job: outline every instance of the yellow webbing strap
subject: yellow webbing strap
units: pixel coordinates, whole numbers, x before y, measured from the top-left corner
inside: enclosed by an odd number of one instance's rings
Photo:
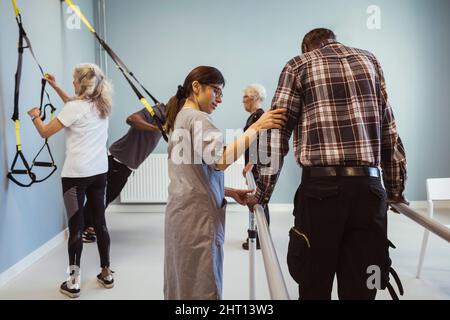
[[[21,151],[21,144],[20,127],[20,120],[16,120],[15,123],[15,128],[16,140],[17,150],[20,151]]]
[[[70,0],[65,0],[65,1],[70,7],[78,16],[86,26],[92,33],[96,33],[94,29],[83,14],[77,6]]]
[[[81,11],[72,1],[73,0],[65,0],[65,1],[72,9],[78,16],[92,33],[96,34],[96,32],[92,27],[85,17]],[[139,99],[141,103],[148,111],[151,115],[153,117],[155,116],[155,112],[148,102],[144,97],[143,97]],[[115,59],[110,55],[111,57],[116,64],[116,67],[124,73],[123,69],[121,69],[121,67]],[[132,85],[131,82],[130,85]]]
[[[155,115],[155,113],[153,109],[145,98],[141,98],[140,101],[144,107],[148,110],[152,117],[156,116]]]
[[[15,15],[17,18],[20,14],[20,12],[18,8],[15,0],[12,0],[12,4],[14,9]]]

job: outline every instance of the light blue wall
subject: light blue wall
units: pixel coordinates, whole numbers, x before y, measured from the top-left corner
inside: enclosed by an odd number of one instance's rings
[[[212,117],[221,129],[242,127],[247,117],[241,105],[242,90],[248,83],[259,82],[267,88],[269,98],[267,106],[274,92],[281,69],[290,58],[298,54],[303,35],[313,28],[323,26],[333,29],[342,43],[370,50],[377,55],[383,65],[391,100],[401,136],[407,151],[409,175],[406,196],[412,200],[425,200],[425,178],[450,176],[450,109],[448,96],[450,80],[450,65],[448,54],[450,48],[449,23],[450,2],[446,0],[425,1],[421,0],[371,1],[360,0],[280,1],[235,0],[223,1],[199,0],[184,1],[178,0],[136,0],[132,1],[108,0],[107,5],[107,34],[109,43],[137,75],[161,101],[167,101],[191,69],[198,65],[214,65],[222,71],[227,80],[224,102]],[[117,139],[126,131],[125,117],[140,107],[132,93],[117,71],[110,65],[109,71],[116,87],[116,104],[110,132],[110,141]],[[301,172],[295,164],[292,152],[288,156],[272,200],[272,202],[291,203]],[[370,30],[365,26],[369,16],[366,12],[369,5],[378,5],[381,10],[381,30]],[[165,153],[165,144],[161,142],[156,152]]]
[[[49,140],[56,162],[59,166],[58,171],[47,181],[28,188],[22,188],[10,182],[6,177],[15,153],[14,123],[10,120],[13,110],[14,78],[17,60],[17,42],[18,32],[11,3],[11,1],[0,1],[0,133],[2,137],[0,143],[0,273],[16,263],[63,230],[66,224],[60,179],[60,172],[64,157],[64,141],[62,132]],[[84,29],[69,30],[64,25],[69,16],[65,13],[66,7],[57,0],[46,0],[32,1],[18,0],[17,3],[21,10],[24,26],[33,45],[34,51],[45,70],[55,74],[60,83],[72,93],[72,68],[75,63],[87,61],[95,62],[95,43],[91,35]],[[20,103],[21,111],[20,115],[21,121],[23,151],[29,163],[39,149],[43,142],[38,135],[25,111],[39,104],[40,82],[40,75],[27,50],[24,55]],[[92,0],[78,0],[88,18],[92,20],[93,12]],[[52,91],[52,100],[57,108],[61,108],[61,102]]]

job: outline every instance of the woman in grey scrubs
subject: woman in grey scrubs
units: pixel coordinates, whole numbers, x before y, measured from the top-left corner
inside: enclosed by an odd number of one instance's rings
[[[224,187],[224,170],[243,154],[246,149],[256,139],[258,132],[262,129],[281,128],[286,120],[283,109],[268,111],[239,138],[227,145],[224,144],[220,130],[215,127],[210,116],[222,101],[222,91],[225,81],[220,71],[213,67],[201,66],[192,70],[186,78],[183,85],[178,87],[176,95],[170,99],[167,108],[167,132],[169,132],[168,159],[170,180],[168,201],[166,209],[165,226],[165,245],[164,290],[165,299],[222,299],[223,265],[223,248],[225,229],[225,220],[226,196],[232,197],[242,205],[246,205],[246,197],[250,190],[238,190]]]

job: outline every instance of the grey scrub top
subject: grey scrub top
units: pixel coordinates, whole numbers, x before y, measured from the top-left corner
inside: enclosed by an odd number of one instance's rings
[[[208,114],[191,108],[183,108],[177,116],[173,130],[170,134],[168,149],[169,178],[170,178],[168,203],[166,208],[165,225],[165,246],[164,289],[165,299],[221,299],[222,295],[223,267],[223,248],[225,229],[225,214],[226,202],[224,198],[224,176],[223,171],[214,169],[214,165],[222,156],[224,148],[223,137],[219,130],[214,126]]]

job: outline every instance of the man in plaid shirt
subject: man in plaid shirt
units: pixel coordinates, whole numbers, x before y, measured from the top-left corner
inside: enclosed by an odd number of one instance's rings
[[[295,226],[290,230],[290,239],[288,251],[288,265],[290,273],[299,286],[300,299],[330,299],[334,277],[337,273],[339,299],[374,299],[378,289],[384,289],[388,280],[390,264],[387,235],[387,211],[389,203],[407,202],[403,195],[406,177],[406,161],[404,149],[397,131],[392,109],[389,104],[382,69],[376,57],[370,52],[345,46],[337,41],[333,32],[327,29],[314,29],[305,35],[302,45],[302,55],[294,57],[285,66],[280,76],[277,90],[272,102],[272,109],[286,108],[288,119],[285,127],[279,131],[268,132],[267,148],[273,162],[259,166],[260,173],[255,196],[248,201],[251,208],[254,203],[264,204],[269,201],[281,169],[291,135],[294,130],[294,150],[296,161],[303,169],[301,182],[294,199]],[[371,266],[380,267],[381,284],[374,288],[368,282]],[[383,188],[379,166],[382,170]]]

